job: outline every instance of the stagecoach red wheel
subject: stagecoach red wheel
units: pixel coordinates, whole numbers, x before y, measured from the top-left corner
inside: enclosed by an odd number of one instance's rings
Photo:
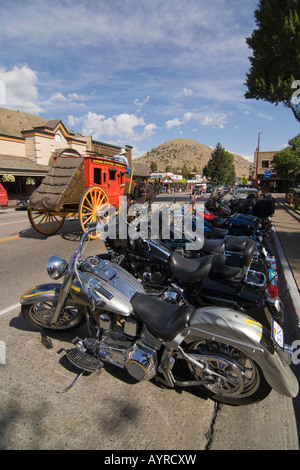
[[[109,199],[105,191],[101,187],[97,186],[92,186],[87,188],[83,194],[79,206],[79,218],[82,230],[85,231],[86,229],[86,225],[91,222],[95,222],[101,215],[103,219],[108,221],[108,217]],[[95,231],[91,238],[97,238],[96,231]]]

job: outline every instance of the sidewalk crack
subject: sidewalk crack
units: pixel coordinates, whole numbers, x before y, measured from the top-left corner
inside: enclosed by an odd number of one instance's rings
[[[216,420],[220,411],[222,406],[221,403],[215,403],[214,409],[214,413],[212,419],[210,427],[206,434],[207,440],[207,442],[204,450],[210,450],[213,442],[215,427]]]

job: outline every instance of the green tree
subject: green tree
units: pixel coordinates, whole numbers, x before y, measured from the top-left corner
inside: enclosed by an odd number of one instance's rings
[[[298,99],[300,84],[300,0],[260,0],[258,7],[254,13],[256,23],[258,27],[246,41],[253,52],[253,56],[249,58],[251,64],[246,83],[248,90],[245,94],[246,99],[264,100],[276,105],[280,103],[292,110],[295,118],[300,122],[300,99]]]
[[[279,177],[285,178],[289,178],[295,182],[300,182],[300,134],[295,137],[289,140],[289,147],[286,148],[279,152],[274,155],[272,163],[276,172]]]
[[[203,169],[203,175],[207,177],[214,185],[223,184],[234,184],[235,180],[234,158],[232,154],[225,150],[219,142],[213,151],[210,159]]]
[[[157,163],[155,162],[151,162],[150,167],[150,168],[152,172],[157,171]]]

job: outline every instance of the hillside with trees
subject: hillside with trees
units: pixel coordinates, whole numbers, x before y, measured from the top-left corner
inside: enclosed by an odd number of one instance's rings
[[[135,160],[141,162],[147,162],[152,170],[167,171],[194,171],[202,175],[204,168],[208,163],[215,149],[204,145],[198,142],[188,139],[174,139],[166,142],[151,150]],[[236,176],[240,178],[244,177],[248,178],[250,162],[241,156],[230,153],[233,158],[233,165]]]

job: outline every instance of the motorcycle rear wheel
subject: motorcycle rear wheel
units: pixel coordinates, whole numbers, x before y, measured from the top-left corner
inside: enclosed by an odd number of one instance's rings
[[[67,299],[63,312],[61,314],[57,324],[52,326],[50,322],[54,311],[55,305],[50,301],[37,302],[29,305],[22,305],[22,315],[27,322],[36,328],[48,331],[68,331],[80,327],[86,321],[84,308],[71,299]]]
[[[193,355],[193,353],[204,354],[203,360],[206,354],[210,358],[200,362],[213,372],[219,375],[210,375],[206,373],[201,369],[190,363],[187,364],[188,368],[194,379],[200,380],[207,378],[214,379],[209,383],[205,385],[208,396],[213,400],[233,406],[253,404],[262,400],[267,397],[271,390],[259,366],[249,357],[246,354],[235,347],[209,340],[203,340],[195,343],[189,348],[188,353]]]

